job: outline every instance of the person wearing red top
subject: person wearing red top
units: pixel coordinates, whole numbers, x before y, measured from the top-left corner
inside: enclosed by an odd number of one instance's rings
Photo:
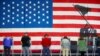
[[[50,49],[49,49],[51,45],[51,38],[49,38],[48,34],[45,34],[43,38],[42,37],[42,42],[41,43],[43,47],[42,54],[42,56],[50,56]]]

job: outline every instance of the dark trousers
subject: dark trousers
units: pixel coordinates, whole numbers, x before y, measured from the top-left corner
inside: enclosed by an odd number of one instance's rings
[[[100,56],[100,48],[97,48],[97,50],[98,56]]]
[[[4,46],[4,56],[10,56],[10,52],[11,48],[9,47]]]
[[[85,51],[80,51],[80,56],[85,56]]]
[[[50,56],[50,51],[49,47],[43,47],[42,54],[42,56]]]

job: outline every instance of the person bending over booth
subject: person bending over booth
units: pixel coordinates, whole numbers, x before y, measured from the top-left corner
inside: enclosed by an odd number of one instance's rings
[[[65,37],[61,39],[61,44],[63,55],[64,56],[68,56],[69,55],[70,45],[70,40],[66,37],[68,36],[63,36]]]
[[[78,45],[79,51],[81,55],[81,56],[85,56],[86,50],[87,50],[87,46],[86,41],[82,38],[84,37],[80,37],[78,41]]]

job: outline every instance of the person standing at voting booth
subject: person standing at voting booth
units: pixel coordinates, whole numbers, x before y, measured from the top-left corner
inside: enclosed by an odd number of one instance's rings
[[[42,52],[42,56],[50,56],[50,49],[49,49],[51,45],[51,39],[48,34],[45,34],[43,38],[42,37],[42,42],[41,43],[43,48]]]
[[[29,48],[31,44],[30,41],[31,40],[30,37],[29,37],[27,32],[25,32],[21,39],[22,46],[23,52],[23,56],[29,56]]]
[[[87,50],[87,46],[86,42],[83,37],[80,37],[78,41],[78,49],[81,55],[81,56],[85,56],[86,50]]]
[[[64,56],[68,56],[69,54],[70,46],[70,42],[68,38],[66,37],[68,36],[63,36],[65,37],[61,39],[61,44],[63,55]]]
[[[96,44],[98,56],[100,56],[100,36],[97,36],[96,40]]]
[[[8,36],[3,39],[4,51],[4,56],[10,56],[11,48],[13,41],[11,37]]]

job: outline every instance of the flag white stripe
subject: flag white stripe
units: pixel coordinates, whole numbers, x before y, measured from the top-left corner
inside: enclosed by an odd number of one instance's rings
[[[6,29],[2,28],[1,30],[0,28],[0,32],[76,32],[76,33],[80,32],[80,28],[10,28]],[[98,34],[99,32],[100,34],[100,29],[96,29]]]
[[[4,28],[2,28],[1,27],[0,32],[79,32],[80,28],[62,28],[64,29],[60,28],[6,28],[8,29]]]
[[[91,8],[100,8],[100,4],[94,4],[82,3],[53,3],[53,7],[75,7],[72,5],[79,5]]]
[[[43,36],[29,36],[31,37],[31,41],[42,41]],[[61,37],[57,36],[58,37],[54,36],[50,36],[52,42],[53,41],[60,41],[63,36],[59,36]],[[76,40],[80,37],[76,36],[68,36],[68,38],[69,38],[73,41],[78,41]],[[12,40],[13,38],[13,41],[21,41],[21,37],[23,36],[19,36],[17,37],[13,36]],[[3,41],[4,37],[0,37],[0,41]]]
[[[41,50],[42,49],[42,45],[31,45],[30,49],[33,50]],[[14,50],[22,50],[22,46],[20,45],[13,45],[11,49]],[[61,46],[59,45],[51,45],[50,49],[53,50],[57,50],[61,49]],[[0,50],[3,50],[3,46],[1,44],[0,46]]]
[[[62,20],[64,19],[58,20],[56,19],[52,22],[55,24],[86,24],[86,21],[83,19],[78,20],[70,19],[72,20],[68,19],[66,19]],[[98,20],[86,20],[91,24],[96,25],[100,25],[100,21]]]
[[[53,11],[53,15],[55,16],[56,15],[60,16],[58,15],[66,15],[66,16],[70,15],[74,15],[81,16],[78,11]],[[100,17],[100,12],[89,12],[85,15],[90,16],[96,16]]]

